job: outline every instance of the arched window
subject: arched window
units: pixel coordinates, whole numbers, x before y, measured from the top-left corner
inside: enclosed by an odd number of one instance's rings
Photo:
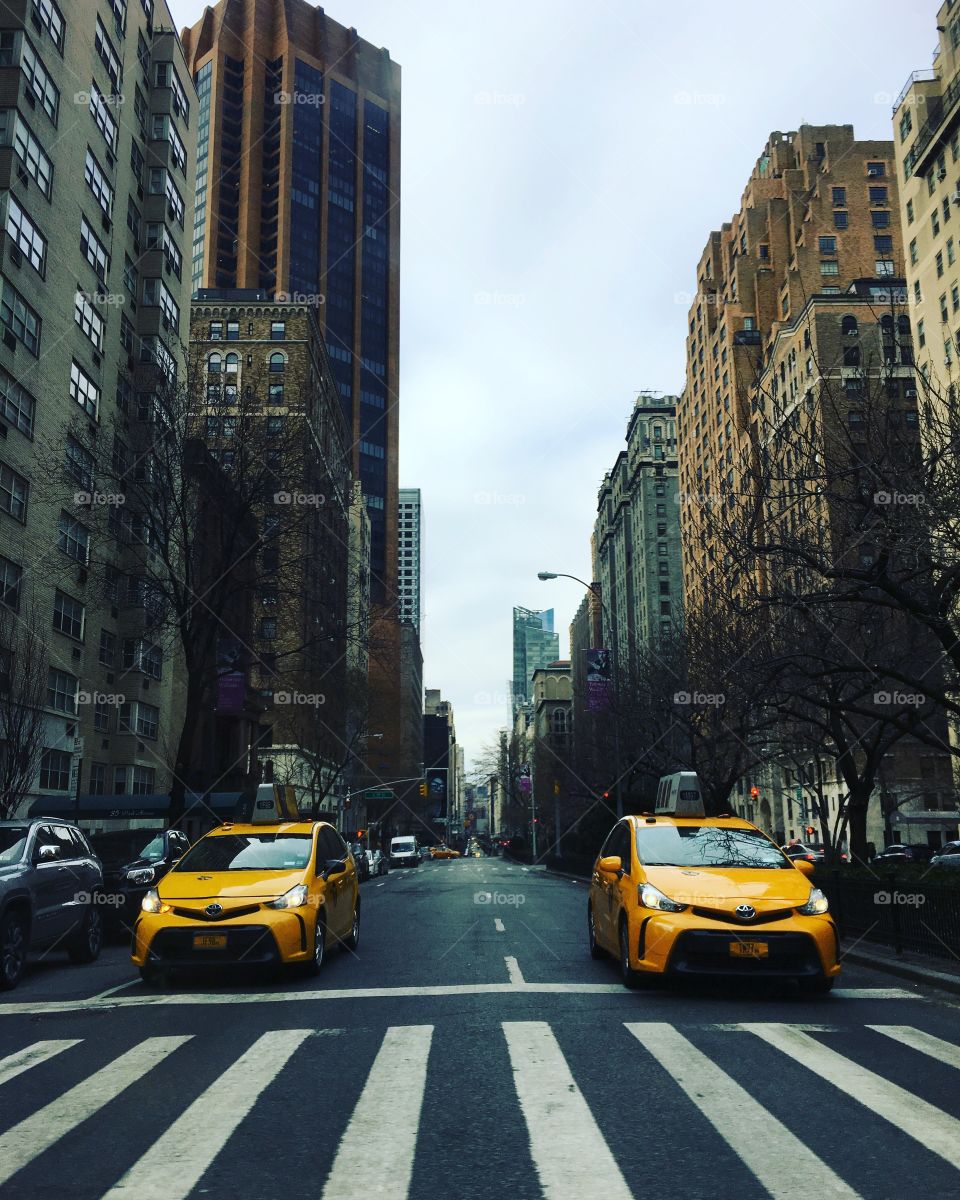
[[[893,317],[887,313],[880,320],[879,324],[881,329],[884,334],[892,335],[894,331],[894,324]]]
[[[663,437],[663,427],[658,424],[653,426],[653,437],[654,441],[662,441]]]
[[[910,320],[908,316],[904,314],[898,316],[897,321],[897,327],[899,335],[909,335],[911,331]]]
[[[268,360],[269,366],[269,371],[273,373],[281,373],[285,371],[286,360],[284,355],[280,352],[275,352],[270,355]]]
[[[222,369],[222,356],[218,353],[212,353],[208,359],[208,372],[211,374],[220,374]]]
[[[841,330],[844,335],[856,335],[858,332],[858,322],[856,317],[852,315],[845,315],[842,319]]]
[[[239,367],[239,356],[235,353],[227,353],[225,361],[225,370],[227,374],[237,374]]]

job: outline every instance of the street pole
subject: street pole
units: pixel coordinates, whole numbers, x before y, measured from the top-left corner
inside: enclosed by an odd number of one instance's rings
[[[617,818],[623,817],[621,752],[620,743],[618,702],[619,698],[619,657],[616,637],[609,610],[601,594],[594,585],[587,583],[578,577],[569,574],[543,571],[538,573],[538,578],[544,581],[559,578],[568,578],[580,584],[596,596],[607,625],[613,689],[614,694],[613,701],[614,768],[615,774],[614,788]]]

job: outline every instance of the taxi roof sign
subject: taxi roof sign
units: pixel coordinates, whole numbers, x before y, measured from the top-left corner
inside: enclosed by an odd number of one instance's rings
[[[285,821],[299,821],[300,817],[295,790],[291,785],[273,784],[259,784],[254,800],[241,801],[240,819],[253,824],[267,824]]]

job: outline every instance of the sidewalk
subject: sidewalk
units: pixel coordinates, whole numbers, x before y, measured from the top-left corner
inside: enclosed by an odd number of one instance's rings
[[[872,968],[906,979],[960,995],[960,959],[938,958],[907,951],[898,956],[892,948],[860,940],[849,950],[842,950],[841,961]]]

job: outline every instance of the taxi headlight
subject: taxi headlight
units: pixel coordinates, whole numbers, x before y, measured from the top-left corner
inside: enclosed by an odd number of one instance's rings
[[[638,887],[638,899],[641,906],[652,909],[670,912],[680,912],[685,910],[688,905],[677,903],[669,898],[650,883],[644,883]]]
[[[171,907],[163,902],[160,898],[156,889],[150,889],[143,898],[141,902],[142,911],[155,914],[163,913],[171,911]]]
[[[148,884],[153,882],[155,878],[155,870],[151,867],[145,868],[137,868],[127,871],[125,877],[127,881],[136,884]]]
[[[827,898],[819,888],[813,887],[807,901],[804,906],[797,909],[797,912],[802,915],[820,915],[826,913],[829,907]]]
[[[276,909],[290,909],[300,907],[307,903],[308,897],[308,888],[304,883],[295,886],[274,901],[267,902],[266,906]]]

